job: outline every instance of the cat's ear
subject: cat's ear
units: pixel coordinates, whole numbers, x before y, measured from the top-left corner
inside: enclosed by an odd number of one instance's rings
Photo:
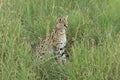
[[[62,20],[63,19],[59,18],[57,19],[57,23],[61,22]]]
[[[62,20],[61,18],[58,19],[60,23]]]

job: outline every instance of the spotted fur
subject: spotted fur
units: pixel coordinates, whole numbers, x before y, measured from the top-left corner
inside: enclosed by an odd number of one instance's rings
[[[40,58],[43,58],[43,55],[47,53],[52,53],[56,58],[57,56],[57,60],[61,63],[61,62],[65,64],[66,62],[66,54],[64,53],[66,44],[67,43],[66,34],[66,30],[68,26],[67,16],[63,16],[63,17],[57,19],[57,22],[56,27],[53,31],[45,40],[41,40],[40,43],[39,50],[39,54]]]

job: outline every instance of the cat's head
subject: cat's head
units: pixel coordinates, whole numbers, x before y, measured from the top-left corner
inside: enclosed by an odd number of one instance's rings
[[[68,25],[68,21],[67,20],[68,16],[64,16],[57,19],[57,28],[60,29],[67,29]]]

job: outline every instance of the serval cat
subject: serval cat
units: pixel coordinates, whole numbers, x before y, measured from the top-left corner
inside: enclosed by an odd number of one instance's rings
[[[66,36],[66,29],[68,28],[68,24],[67,17],[69,16],[64,16],[62,17],[57,19],[56,27],[51,34],[47,37],[46,38],[45,40],[41,40],[40,43],[40,45],[38,49],[40,51],[38,51],[40,59],[41,58],[43,58],[43,56],[47,53],[52,53],[57,59],[59,63],[67,64],[66,63],[66,54],[64,53],[66,44],[67,43]]]

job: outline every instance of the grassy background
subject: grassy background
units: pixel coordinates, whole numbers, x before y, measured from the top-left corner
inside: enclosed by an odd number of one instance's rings
[[[118,0],[0,0],[0,80],[67,80],[119,80],[120,78],[120,41],[120,1]],[[50,27],[50,32],[55,28],[56,22],[56,18],[64,15],[68,15],[69,27],[67,31],[67,38],[68,40],[66,53],[69,55],[68,61],[70,62],[64,66],[55,64],[51,59],[47,59],[43,62],[36,58],[34,51],[32,54],[32,48],[39,43],[39,37],[45,38],[47,28]]]

